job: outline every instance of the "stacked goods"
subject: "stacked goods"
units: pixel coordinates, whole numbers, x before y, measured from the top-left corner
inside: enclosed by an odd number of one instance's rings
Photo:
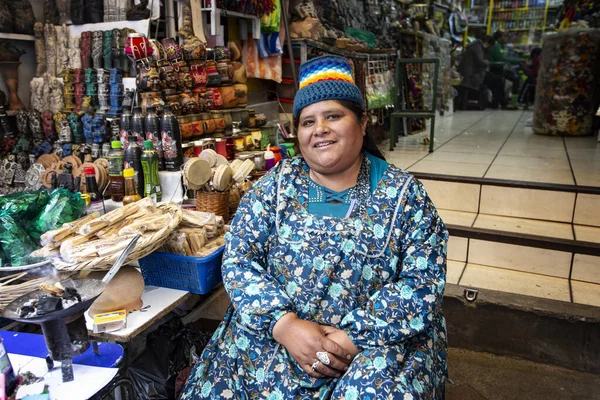
[[[182,220],[178,227],[170,234],[168,239],[160,250],[165,252],[189,256],[206,256],[211,254],[219,248],[224,245],[224,236],[225,228],[223,218],[212,213],[189,210],[183,210]]]
[[[57,269],[73,271],[78,270],[101,270],[108,269],[133,237],[138,233],[143,235],[126,261],[131,261],[142,257],[159,248],[168,237],[170,232],[178,225],[182,218],[181,208],[173,204],[157,204],[150,198],[146,198],[139,201],[114,210],[104,215],[94,213],[71,223],[65,224],[60,228],[46,233],[41,237],[41,242],[44,247],[36,251],[32,255],[43,257],[54,257],[52,262]]]

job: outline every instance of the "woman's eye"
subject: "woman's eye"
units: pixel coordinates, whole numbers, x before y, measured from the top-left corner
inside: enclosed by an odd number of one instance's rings
[[[306,120],[302,122],[302,126],[308,126],[312,125],[313,121],[311,120]]]
[[[332,114],[328,116],[328,119],[333,120],[341,118],[339,117],[341,116],[336,114]]]

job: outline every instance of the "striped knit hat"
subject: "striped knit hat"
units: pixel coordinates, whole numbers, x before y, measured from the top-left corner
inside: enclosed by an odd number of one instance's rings
[[[350,64],[346,58],[339,56],[326,55],[309,60],[301,65],[299,73],[300,88],[294,99],[293,112],[294,117],[298,118],[302,109],[311,104],[327,100],[347,100],[358,104],[364,107],[364,100],[359,88],[355,85]]]

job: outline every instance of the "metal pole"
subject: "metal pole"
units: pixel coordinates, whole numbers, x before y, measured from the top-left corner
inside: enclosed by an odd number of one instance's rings
[[[176,37],[175,17],[174,6],[174,0],[166,0],[165,5],[166,37],[171,38]]]
[[[298,89],[298,79],[295,66],[295,62],[293,50],[289,30],[289,26],[287,14],[287,6],[289,3],[289,1],[281,0],[281,8],[284,25],[287,47],[288,52],[290,60],[290,66],[294,83],[294,93],[296,93]]]

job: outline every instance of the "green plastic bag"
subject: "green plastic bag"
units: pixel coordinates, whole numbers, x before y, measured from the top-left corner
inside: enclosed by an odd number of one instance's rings
[[[0,212],[4,212],[12,217],[15,221],[19,222],[23,220],[32,220],[40,213],[50,200],[50,191],[46,190],[39,190],[41,191],[36,191],[16,193],[0,197]]]
[[[8,264],[13,267],[25,265],[42,260],[30,257],[31,252],[38,248],[24,229],[8,214],[2,213],[0,216],[0,241],[5,259],[2,266]]]
[[[48,203],[35,219],[31,221],[27,224],[27,231],[32,239],[38,244],[41,236],[41,235],[48,231],[56,229],[60,227],[65,223],[71,222],[81,217],[85,209],[85,202],[81,197],[80,193],[70,193],[67,189],[61,188],[51,191],[50,199]]]
[[[369,47],[374,48],[376,47],[376,35],[370,32],[355,28],[351,27],[345,27],[345,34],[352,37],[359,39],[365,42]]]

